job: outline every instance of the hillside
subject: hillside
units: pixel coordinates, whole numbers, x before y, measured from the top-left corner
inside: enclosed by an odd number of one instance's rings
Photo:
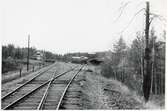
[[[101,76],[99,72],[98,70],[97,72],[97,68],[92,69],[93,72],[90,71],[89,74],[87,71],[85,74],[85,80],[82,84],[83,100],[84,107],[87,109],[163,109],[164,107],[164,99],[161,99],[165,97],[159,97],[159,95],[156,99],[153,96],[149,102],[145,104],[144,101],[145,100],[134,91],[130,90],[127,86],[116,80],[112,79],[107,79]]]

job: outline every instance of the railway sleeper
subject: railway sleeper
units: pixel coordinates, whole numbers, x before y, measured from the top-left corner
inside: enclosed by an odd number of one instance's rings
[[[60,96],[56,95],[48,95],[46,101],[54,101],[60,99]]]
[[[56,99],[49,100],[51,99],[47,100],[46,100],[44,104],[49,104],[47,103],[51,104],[49,103],[53,104],[57,103],[59,99],[55,100]]]
[[[55,102],[50,103],[52,102],[48,102],[44,103],[44,106],[55,106],[58,101],[53,101]]]
[[[53,84],[68,84],[69,82],[69,80],[57,80],[53,82],[51,83]]]
[[[25,102],[33,102],[37,103],[40,102],[41,99],[37,98],[39,99],[27,99],[23,101]]]
[[[36,108],[28,107],[14,107],[13,110],[36,110]]]
[[[16,107],[37,107],[39,103],[40,102],[36,102],[32,101],[31,102],[27,102],[21,103],[15,106]]]
[[[44,105],[43,110],[55,110],[56,109],[56,105],[51,105],[53,106],[45,106]]]

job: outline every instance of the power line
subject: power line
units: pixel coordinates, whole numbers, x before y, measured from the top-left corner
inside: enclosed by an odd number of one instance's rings
[[[127,25],[120,33],[121,34],[126,30],[135,18],[138,14],[144,10],[146,9],[144,8],[141,9],[137,12],[135,14]]]
[[[116,22],[117,22],[121,16],[124,10],[127,6],[127,5],[132,2],[129,1],[126,3],[118,9],[118,12],[120,12],[119,16],[113,21]]]

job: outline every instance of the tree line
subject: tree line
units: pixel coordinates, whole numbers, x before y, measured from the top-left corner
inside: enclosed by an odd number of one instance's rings
[[[93,58],[98,56],[99,54],[103,54],[104,56],[104,52],[100,53],[102,52],[97,52],[94,54],[90,54],[86,52],[85,53],[83,52],[67,53],[63,55],[59,54],[55,54],[49,51],[39,50],[38,50],[34,47],[30,47],[29,50],[29,55],[31,59],[37,51],[39,51],[43,52],[45,57],[44,58],[48,60],[53,59],[51,60],[63,61],[68,62],[72,60],[72,57],[79,57],[84,56],[89,58]],[[17,60],[27,59],[28,51],[27,47],[23,48],[17,47],[12,44],[7,44],[9,45],[3,45],[2,48],[2,60],[6,60],[7,58],[11,58],[16,60],[19,59]]]
[[[144,59],[145,55],[144,50],[145,52],[145,39],[142,32],[136,32],[136,37],[133,41],[130,47],[128,47],[122,37],[121,36],[117,43],[114,44],[114,48],[113,51],[106,52],[104,65],[103,63],[102,68],[102,75],[106,77],[111,77],[120,81],[124,83],[130,87],[132,89],[136,90],[139,94],[143,94],[142,88],[143,80],[143,76],[146,70],[145,61]],[[166,43],[167,42],[158,40],[153,27],[150,32],[149,46],[150,50],[150,57],[151,69],[150,67],[152,77],[151,80],[151,93],[154,94],[164,94],[165,92],[165,47]],[[165,40],[166,33],[165,30],[162,35]]]
[[[27,64],[28,48],[26,47],[20,48],[22,47],[17,47],[12,44],[7,44],[9,45],[3,45],[2,48],[2,73],[14,70],[17,70],[20,66],[20,64],[24,65]],[[64,60],[64,57],[62,55],[56,54],[55,54],[49,51],[39,50],[38,50],[34,47],[30,47],[29,50],[29,55],[30,59],[33,59],[33,57],[36,53],[38,51],[43,52],[45,62],[53,62],[57,60],[58,61]]]
[[[4,60],[10,57],[10,58],[15,59],[26,59],[28,54],[28,49],[26,48],[15,47],[13,44],[9,44],[7,45],[3,45],[2,48],[2,60]],[[35,55],[37,51],[40,51],[44,53],[45,59],[55,59],[60,60],[64,57],[62,55],[56,54],[53,53],[49,51],[39,50],[38,50],[34,47],[30,47],[29,50],[29,54],[30,58]]]

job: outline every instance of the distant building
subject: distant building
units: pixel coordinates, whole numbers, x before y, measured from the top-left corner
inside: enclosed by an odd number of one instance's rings
[[[94,58],[87,60],[87,62],[88,64],[99,65],[104,62],[104,58]]]
[[[72,59],[77,59],[84,60],[89,58],[85,56],[79,56],[81,57],[75,56],[73,56]]]
[[[40,60],[40,61],[44,59],[44,53],[42,51],[38,51],[33,55],[32,59],[39,60]]]
[[[72,59],[71,63],[72,62],[73,63],[86,64],[87,62],[88,57],[82,56],[78,57],[80,56],[73,56]]]

